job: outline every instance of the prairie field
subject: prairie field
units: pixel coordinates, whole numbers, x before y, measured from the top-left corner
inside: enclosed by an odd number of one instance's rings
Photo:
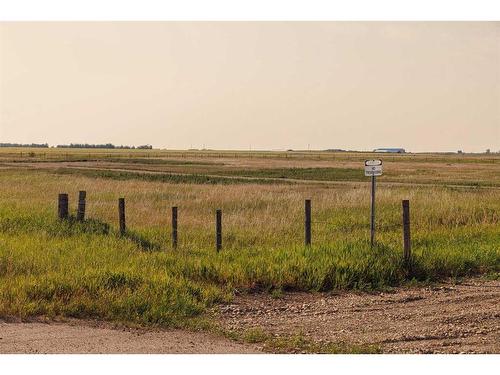
[[[0,148],[0,314],[1,318],[60,317],[92,318],[130,325],[176,327],[207,327],[211,325],[210,309],[220,303],[228,303],[234,296],[260,292],[277,296],[286,291],[313,292],[352,289],[367,291],[388,289],[397,286],[478,275],[497,277],[500,270],[500,155],[334,153],[330,152],[271,152],[45,149]],[[370,180],[363,174],[363,161],[368,158],[381,158],[384,164],[384,175],[377,179],[376,210],[376,246],[369,248]],[[410,200],[412,258],[410,264],[403,262],[401,204],[402,199]],[[304,199],[312,200],[312,246],[304,246]],[[70,219],[57,219],[57,198],[59,193],[69,194]],[[75,220],[78,193],[81,189],[87,191],[86,220],[80,223]],[[222,209],[222,251],[215,251],[215,209]],[[178,206],[178,247],[173,249],[171,243],[171,206]],[[118,229],[118,200],[125,197],[127,231],[122,236]]]

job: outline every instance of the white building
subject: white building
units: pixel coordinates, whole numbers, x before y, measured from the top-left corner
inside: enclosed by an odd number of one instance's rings
[[[378,148],[374,150],[373,151],[373,152],[377,152],[392,153],[405,153],[405,149],[401,148]]]

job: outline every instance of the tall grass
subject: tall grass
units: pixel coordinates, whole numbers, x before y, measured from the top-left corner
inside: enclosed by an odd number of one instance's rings
[[[279,290],[324,291],[335,289],[376,289],[399,285],[410,278],[421,280],[434,280],[448,276],[462,276],[499,270],[500,254],[498,250],[498,239],[493,231],[459,231],[452,240],[441,240],[435,235],[417,241],[413,269],[410,273],[403,265],[399,248],[393,241],[388,241],[371,250],[364,240],[338,241],[335,246],[315,246],[308,248],[301,246],[270,248],[246,248],[225,250],[217,254],[213,248],[176,251],[169,250],[147,251],[136,242],[115,232],[105,233],[93,227],[89,230],[85,224],[59,222],[48,217],[34,215],[29,219],[18,220],[16,224],[2,225],[0,233],[0,315],[26,317],[37,315],[95,318],[148,325],[183,326],[214,304],[230,300],[233,293]],[[13,214],[3,212],[1,220],[5,224],[5,214]]]
[[[284,185],[219,185],[171,184],[158,181],[115,180],[19,171],[3,173],[0,183],[0,316],[28,317],[38,315],[95,318],[141,325],[182,326],[198,323],[209,306],[230,300],[235,293],[278,290],[327,291],[335,289],[377,289],[400,285],[409,280],[434,280],[500,271],[500,201],[498,191],[481,189],[413,188],[380,188],[377,197],[377,248],[370,249],[368,243],[369,186],[335,187]],[[75,199],[79,189],[87,190],[87,222],[60,221],[55,218],[57,193],[69,192],[72,213],[76,210]],[[413,259],[411,268],[406,268],[401,259],[401,201],[404,197],[411,200]],[[313,247],[303,247],[303,198],[311,198],[313,203]],[[179,205],[179,224],[180,246],[175,252],[169,245],[169,207]],[[120,195],[126,198],[129,233],[121,237],[117,230],[117,199]],[[214,208],[223,209],[223,251],[216,253],[214,247]]]

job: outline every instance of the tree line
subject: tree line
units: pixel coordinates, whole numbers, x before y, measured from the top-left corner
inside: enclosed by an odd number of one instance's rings
[[[125,145],[121,145],[117,146],[110,143],[106,144],[74,144],[72,143],[68,145],[57,145],[56,148],[79,148],[102,149],[153,149],[152,145],[129,146]],[[48,143],[41,144],[33,143],[29,144],[13,143],[0,143],[0,147],[37,148],[49,148]]]
[[[152,145],[147,145],[133,146],[121,145],[117,146],[110,143],[104,144],[79,144],[77,143],[75,144],[72,143],[68,145],[58,145],[55,147],[60,148],[80,148],[103,149],[153,149]]]
[[[37,144],[33,143],[29,144],[9,143],[0,143],[0,147],[17,147],[36,148],[48,148],[49,146],[47,143],[43,144]]]

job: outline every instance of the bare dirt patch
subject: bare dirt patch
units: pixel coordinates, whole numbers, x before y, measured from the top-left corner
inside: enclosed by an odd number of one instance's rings
[[[258,347],[247,344],[238,343],[209,333],[189,332],[178,330],[160,330],[118,329],[101,325],[90,324],[86,322],[77,321],[70,323],[43,323],[39,322],[27,323],[12,323],[0,322],[0,353],[103,353],[195,353],[199,354],[232,353],[260,353]]]
[[[237,297],[232,304],[220,307],[217,313],[219,320],[224,327],[237,330],[260,329],[275,336],[281,337],[293,334],[300,334],[312,341],[357,344],[378,344],[384,352],[399,353],[500,353],[500,281],[469,280],[458,285],[447,283],[432,287],[400,289],[395,291],[372,294],[341,293],[335,294],[286,293],[279,298],[273,298],[268,295],[250,295]]]

